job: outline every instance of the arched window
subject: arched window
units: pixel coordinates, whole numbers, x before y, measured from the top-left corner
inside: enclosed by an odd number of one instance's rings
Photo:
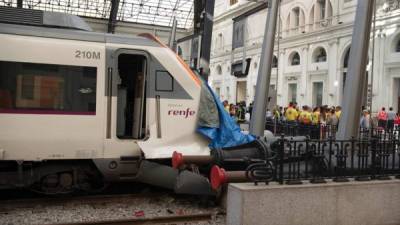
[[[396,43],[395,50],[395,52],[400,52],[400,38],[399,38]]]
[[[310,23],[314,23],[314,16],[315,12],[314,14],[315,6],[313,5],[310,11],[309,19]]]
[[[314,24],[315,28],[320,28],[325,27],[331,24],[331,18],[333,14],[333,10],[332,5],[330,0],[316,0],[316,2],[312,7],[310,11],[310,16],[309,18],[310,24]]]
[[[304,27],[305,29],[305,14],[302,8],[298,7],[294,7],[290,12],[287,21],[287,28],[291,30],[289,31],[293,33],[291,34],[297,34],[300,32],[305,32]]]
[[[272,62],[272,68],[277,68],[278,66],[278,60],[276,56],[274,56]]]
[[[217,65],[217,66],[216,70],[218,75],[222,75],[222,69],[220,65]]]
[[[297,7],[295,8],[294,8],[292,12],[294,17],[294,27],[298,27],[300,24],[300,9],[301,8]]]
[[[223,35],[224,34],[220,33],[218,35],[217,47],[220,49],[224,48],[223,47]]]
[[[291,17],[290,12],[286,20],[286,30],[289,31],[291,27],[291,22],[290,24]]]
[[[321,47],[320,47],[316,49],[315,50],[313,54],[313,62],[326,62],[327,60],[327,55],[325,49]]]
[[[349,48],[346,53],[344,59],[343,64],[343,68],[347,68],[348,66],[349,60],[350,48]]]
[[[318,2],[320,10],[320,19],[325,19],[326,17],[326,0],[319,0],[316,2]]]
[[[290,63],[292,66],[299,65],[300,65],[300,54],[299,56],[298,52],[294,52],[296,53],[293,53],[290,59]]]

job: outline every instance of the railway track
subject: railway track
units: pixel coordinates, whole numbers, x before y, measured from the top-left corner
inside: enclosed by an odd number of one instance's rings
[[[135,194],[99,195],[65,197],[50,198],[48,197],[42,198],[7,200],[0,200],[0,224],[46,224],[69,225],[101,225],[162,224],[216,224],[210,222],[215,221],[218,215],[218,220],[223,219],[223,215],[219,214],[220,208],[213,206],[207,206],[199,203],[201,199],[195,196],[179,196],[166,192]]]
[[[180,224],[184,223],[185,224],[193,222],[211,221],[213,218],[213,213],[202,213],[204,214],[182,215],[168,216],[164,216],[148,218],[127,219],[115,220],[92,221],[85,222],[53,224],[54,225],[133,225],[156,224]]]

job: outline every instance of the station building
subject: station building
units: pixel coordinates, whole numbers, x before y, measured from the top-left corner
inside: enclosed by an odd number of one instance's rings
[[[285,106],[291,101],[297,102],[301,105],[317,106],[322,105],[340,105],[342,101],[350,50],[357,0],[282,0],[277,28],[274,57],[270,88],[275,91],[270,92],[270,96],[276,95],[276,101],[278,105]],[[254,98],[257,78],[260,61],[260,57],[267,13],[266,5],[262,3],[242,0],[216,0],[214,15],[214,20],[209,83],[222,100],[227,100],[231,103],[245,101],[248,105]],[[376,111],[383,106],[392,106],[400,112],[400,1],[390,0],[378,0],[377,5],[375,29],[371,28],[371,37],[369,53],[369,63],[367,67],[368,84],[365,89],[365,104],[372,104],[372,110]]]

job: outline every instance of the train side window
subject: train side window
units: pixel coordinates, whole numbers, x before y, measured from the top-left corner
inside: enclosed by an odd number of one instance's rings
[[[92,115],[96,115],[96,91],[97,67],[77,66],[19,62],[0,61],[0,113],[48,114]]]
[[[156,71],[156,91],[161,91],[172,92],[174,89],[174,82],[173,78],[169,72],[167,71]]]
[[[117,107],[117,137],[120,139],[143,139],[145,136],[145,100],[146,102],[145,93],[146,57],[142,55],[128,54],[123,53],[118,55],[118,71],[119,77]]]

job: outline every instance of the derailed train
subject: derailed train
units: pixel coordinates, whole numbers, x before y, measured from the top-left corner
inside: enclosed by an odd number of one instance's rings
[[[15,13],[17,9],[1,8],[1,16],[13,16],[13,25],[6,21],[0,24],[0,188],[20,186],[29,187],[45,193],[59,193],[68,192],[76,188],[91,190],[101,187],[103,182],[125,181],[138,180],[170,187],[174,181],[169,180],[170,176],[177,176],[177,172],[159,163],[149,162],[170,158],[175,149],[189,154],[204,155],[209,154],[208,141],[195,132],[201,87],[200,80],[181,59],[152,36],[135,37],[97,33],[88,31],[87,25],[78,17],[63,14],[35,11]],[[39,18],[35,26],[31,26],[35,19]]]
[[[91,32],[89,27],[78,17],[64,14],[18,9],[0,7],[0,189],[22,187],[46,194],[70,193],[77,190],[98,191],[110,182],[138,181],[172,189],[178,193],[215,194],[207,177],[212,164],[224,164],[227,168],[243,170],[248,164],[244,159],[265,159],[271,145],[259,140],[233,148],[223,149],[210,149],[208,140],[196,132],[203,81],[187,65],[183,60],[152,35],[146,34],[135,37]],[[192,155],[202,159],[199,167],[185,168],[171,167],[171,157],[175,151],[185,155],[186,159]],[[172,164],[182,164],[179,153],[174,155]]]
[[[208,180],[198,172],[188,171],[179,171],[170,166],[170,159],[175,150],[187,155],[211,155],[207,139],[196,132],[202,82],[183,60],[153,36],[148,34],[135,37],[91,32],[89,27],[79,17],[63,14],[20,9],[0,8],[0,188],[24,187],[47,194],[69,193],[76,190],[94,191],[102,189],[105,183],[124,181],[139,181],[173,189],[179,193],[213,194]]]

